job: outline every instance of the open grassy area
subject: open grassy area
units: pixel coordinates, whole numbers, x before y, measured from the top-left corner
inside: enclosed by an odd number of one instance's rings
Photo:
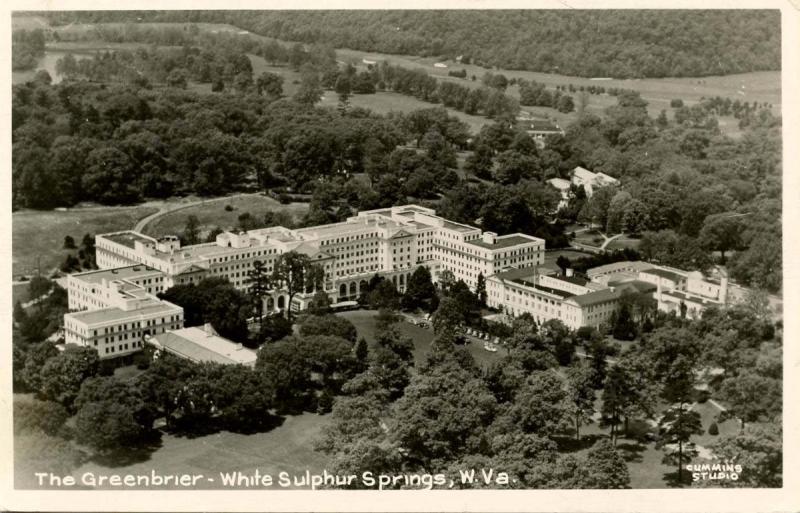
[[[605,248],[609,251],[619,250],[627,248],[637,250],[641,242],[641,239],[634,239],[626,237],[619,237],[621,238],[615,239],[608,244]]]
[[[434,334],[431,328],[425,329],[407,322],[398,324],[402,333],[411,338],[414,344],[414,357],[416,366],[422,364],[427,356]],[[358,310],[336,314],[351,321],[356,327],[359,337],[363,337],[372,345],[375,341],[375,316],[377,312],[373,310]],[[485,367],[498,360],[507,353],[502,347],[495,353],[488,352],[478,343],[470,343],[466,347],[480,367]]]
[[[314,450],[312,445],[321,435],[321,430],[330,420],[330,416],[307,413],[300,415],[287,417],[281,425],[267,432],[247,435],[238,434],[225,431],[195,438],[179,437],[167,434],[163,435],[160,447],[150,454],[145,460],[121,466],[109,466],[94,462],[86,463],[73,472],[76,477],[91,471],[103,474],[149,474],[152,468],[160,474],[201,474],[215,481],[202,480],[197,488],[212,489],[223,489],[219,474],[223,472],[241,471],[246,474],[251,473],[257,469],[263,474],[270,474],[277,480],[278,473],[285,471],[292,475],[301,475],[307,470],[313,473],[322,472],[328,460],[327,456]]]
[[[37,259],[43,275],[48,273],[59,266],[69,251],[62,249],[65,235],[71,235],[78,246],[84,234],[96,234],[131,229],[138,220],[156,211],[154,207],[140,206],[132,207],[93,207],[69,209],[65,211],[45,211],[23,210],[12,213],[12,261],[13,275],[16,279],[21,275],[32,275],[37,269]]]
[[[149,223],[143,231],[148,235],[157,237],[169,234],[176,234],[182,232],[190,215],[195,215],[199,220],[201,232],[207,232],[218,226],[223,229],[236,227],[238,223],[238,217],[247,211],[256,219],[262,219],[267,211],[286,211],[293,215],[296,219],[302,216],[308,209],[308,203],[293,203],[285,205],[267,196],[255,195],[233,197],[229,200],[220,200],[196,205],[172,212],[167,213]],[[229,211],[224,208],[229,205],[234,209]]]

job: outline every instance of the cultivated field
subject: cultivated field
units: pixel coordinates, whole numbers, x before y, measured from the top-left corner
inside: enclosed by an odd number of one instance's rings
[[[308,203],[293,203],[284,205],[270,197],[258,195],[235,196],[227,200],[213,200],[164,214],[151,222],[144,229],[145,234],[157,237],[157,236],[180,234],[184,229],[189,215],[195,215],[199,221],[201,233],[206,233],[216,227],[227,229],[235,228],[238,224],[238,217],[247,211],[257,220],[262,220],[266,211],[286,211],[293,215],[296,219],[304,215],[308,208]],[[230,211],[226,210],[226,206],[234,207]]]
[[[155,212],[156,208],[149,206],[137,206],[133,207],[93,207],[69,209],[65,211],[43,211],[25,210],[12,213],[12,252],[13,276],[30,275],[37,271],[37,263],[44,275],[60,265],[69,251],[62,249],[65,235],[70,235],[75,239],[76,245],[80,245],[81,240],[86,233],[93,234],[131,229],[139,219]]]

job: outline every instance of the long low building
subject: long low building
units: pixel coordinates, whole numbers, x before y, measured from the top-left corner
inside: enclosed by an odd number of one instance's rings
[[[147,342],[158,351],[165,351],[185,359],[199,363],[208,362],[227,364],[239,364],[254,367],[257,357],[256,352],[221,336],[208,324],[201,327],[191,327],[173,330],[148,338]]]

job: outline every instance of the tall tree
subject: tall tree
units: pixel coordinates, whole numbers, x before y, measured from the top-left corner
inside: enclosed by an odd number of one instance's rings
[[[588,365],[582,364],[577,364],[567,369],[568,391],[568,396],[573,414],[575,426],[576,439],[580,441],[580,426],[590,421],[594,411],[594,407],[595,393],[593,379],[593,371]]]
[[[270,289],[286,291],[287,295],[286,310],[287,319],[291,320],[292,314],[292,301],[297,294],[303,292],[310,292],[315,289],[321,289],[324,281],[324,272],[321,267],[311,262],[308,256],[294,251],[290,251],[280,255],[276,260],[273,267],[273,271],[269,279]]]

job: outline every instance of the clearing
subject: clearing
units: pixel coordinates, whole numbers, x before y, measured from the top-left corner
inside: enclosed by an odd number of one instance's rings
[[[32,275],[40,268],[42,273],[46,275],[59,266],[70,251],[62,248],[65,235],[72,235],[78,247],[85,233],[94,234],[130,229],[142,218],[158,210],[151,206],[133,206],[131,207],[91,207],[73,208],[62,211],[50,211],[20,210],[12,214],[12,268],[13,276]]]
[[[156,237],[183,232],[189,215],[195,215],[199,221],[201,235],[208,232],[215,227],[219,227],[223,229],[236,227],[238,223],[238,217],[247,211],[257,220],[262,220],[266,211],[284,211],[289,213],[297,219],[304,215],[308,208],[308,203],[292,203],[284,205],[271,197],[253,194],[231,196],[227,201],[217,198],[210,198],[188,207],[168,212],[154,219],[144,227],[143,232],[148,235]],[[230,206],[233,210],[226,210],[226,206]]]

